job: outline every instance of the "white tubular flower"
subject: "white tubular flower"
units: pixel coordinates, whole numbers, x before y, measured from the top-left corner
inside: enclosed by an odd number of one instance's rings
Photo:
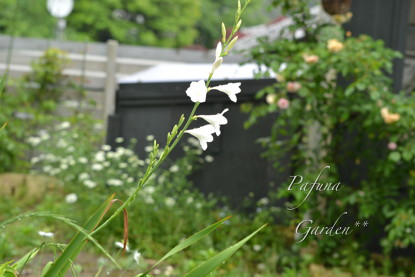
[[[206,150],[207,148],[207,142],[212,142],[213,140],[213,138],[212,134],[215,133],[215,128],[211,125],[210,124],[201,127],[185,131],[185,132],[190,134],[194,136],[198,139],[201,146],[203,150]]]
[[[206,101],[207,88],[205,84],[204,80],[201,80],[197,82],[191,82],[190,87],[186,90],[186,94],[190,97],[192,102],[198,102],[202,103]]]
[[[215,131],[217,136],[219,136],[221,132],[220,131],[220,125],[224,125],[228,123],[228,120],[222,115],[225,113],[230,109],[225,109],[222,113],[214,115],[198,115],[197,117],[205,120],[214,127]]]
[[[237,83],[229,83],[225,85],[221,85],[214,87],[210,88],[212,89],[215,89],[225,93],[229,96],[230,100],[234,102],[238,102],[237,101],[236,93],[237,94],[241,92],[240,86],[242,84],[239,82]]]
[[[211,74],[213,74],[215,70],[219,68],[223,61],[223,58],[221,57],[220,56],[222,52],[222,45],[220,41],[217,45],[216,50],[215,60],[212,66]]]

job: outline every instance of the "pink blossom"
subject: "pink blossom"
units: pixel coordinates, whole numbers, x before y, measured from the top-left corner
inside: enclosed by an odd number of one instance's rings
[[[292,92],[292,93],[296,92],[301,88],[301,84],[298,82],[288,82],[286,88],[288,92]]]
[[[396,150],[397,148],[397,143],[395,142],[389,142],[387,147],[388,147],[389,150]]]
[[[281,109],[287,109],[289,106],[289,100],[288,100],[284,98],[280,98],[277,103],[278,107]]]

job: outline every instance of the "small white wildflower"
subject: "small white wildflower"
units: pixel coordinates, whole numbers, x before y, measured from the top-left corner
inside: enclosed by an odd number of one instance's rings
[[[174,173],[179,171],[179,166],[177,165],[172,165],[169,170],[170,172]]]
[[[130,183],[131,183],[135,180],[134,179],[133,177],[129,177],[128,179],[127,177],[127,182]]]
[[[174,206],[176,202],[175,199],[171,198],[172,197],[167,197],[165,200],[165,202],[166,206],[171,207],[173,207]]]
[[[134,250],[133,254],[133,258],[136,263],[138,264],[140,260],[141,254],[141,253],[136,250]]]
[[[211,74],[212,74],[219,68],[223,61],[223,57],[220,56],[222,52],[222,43],[220,42],[217,44],[215,56],[215,60],[213,64],[212,65]]]
[[[172,276],[174,269],[171,265],[168,265],[165,270],[164,273],[166,276]]]
[[[121,242],[115,242],[115,246],[122,249],[124,248],[124,244]],[[128,243],[126,246],[126,250],[129,251]]]
[[[37,137],[29,137],[27,140],[28,143],[33,146],[38,146],[36,145],[40,144],[41,140],[41,138]]]
[[[152,141],[156,138],[152,135],[147,135],[146,138],[147,141]]]
[[[206,155],[205,160],[206,162],[210,163],[214,161],[214,157],[210,155]]]
[[[56,129],[59,130],[63,130],[68,128],[72,125],[67,121],[65,121],[56,126]]]
[[[105,152],[101,151],[98,151],[95,155],[94,160],[95,158],[95,161],[99,162],[103,162],[105,159]]]
[[[43,237],[47,237],[52,238],[54,235],[54,233],[50,232],[38,231],[38,234]]]
[[[84,180],[89,179],[89,174],[84,172],[80,174],[78,178],[81,180]]]
[[[71,204],[76,202],[78,199],[77,195],[75,193],[71,193],[67,195],[66,195],[65,199],[66,203],[67,203]]]
[[[120,143],[124,142],[124,138],[121,137],[117,137],[115,140],[116,143]]]
[[[266,197],[264,197],[258,200],[258,205],[268,205],[269,203],[269,199]]]
[[[78,162],[84,164],[88,163],[88,159],[84,157],[80,157],[78,160]]]
[[[194,200],[193,197],[188,197],[190,198],[187,198],[186,202],[187,204],[191,204]]]
[[[96,187],[97,184],[93,181],[91,180],[85,180],[83,183],[85,186],[91,189],[95,187]]]
[[[95,163],[97,164],[93,164],[91,168],[93,169],[91,170],[99,171],[103,169],[103,165],[101,164]]]
[[[111,150],[111,146],[109,145],[105,145],[107,144],[103,145],[102,145],[101,149],[104,151],[110,151]]]
[[[30,164],[35,164],[39,162],[40,160],[40,158],[38,157],[32,157],[30,162],[32,163]]]
[[[262,246],[257,244],[256,243],[253,247],[253,249],[255,252],[259,252],[262,248]]]
[[[66,163],[62,163],[60,166],[60,169],[64,170],[68,169],[68,165]]]
[[[75,147],[73,146],[69,146],[67,149],[68,152],[74,152],[75,151]]]
[[[47,165],[43,167],[43,172],[48,173],[52,170],[52,167],[49,165]]]
[[[59,139],[56,145],[57,145],[58,148],[65,148],[69,145],[68,144],[65,140],[61,139]]]
[[[141,166],[145,165],[145,161],[140,159],[137,161],[137,163],[140,167]]]
[[[106,161],[104,162],[103,163],[104,168],[105,167],[109,167],[111,165],[110,162]]]
[[[120,163],[119,166],[121,168],[127,168],[128,164],[127,166],[127,163]]]
[[[151,196],[147,196],[144,200],[145,203],[148,204],[154,204],[155,201],[154,200]]]
[[[153,146],[147,146],[144,148],[145,152],[149,152],[153,151]]]
[[[113,186],[119,186],[123,185],[123,182],[121,180],[117,179],[109,179],[107,182],[108,185]]]
[[[98,130],[102,130],[103,128],[103,124],[97,123],[98,124],[94,124],[93,129]]]

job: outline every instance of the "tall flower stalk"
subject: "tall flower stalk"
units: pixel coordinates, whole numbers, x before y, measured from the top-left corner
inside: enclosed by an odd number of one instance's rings
[[[212,65],[212,69],[206,81],[202,80],[196,82],[192,82],[186,93],[194,103],[193,108],[186,120],[183,114],[177,123],[167,135],[167,141],[163,150],[159,150],[159,145],[154,139],[153,150],[148,157],[150,161],[147,169],[144,175],[139,181],[138,185],[134,191],[120,207],[103,223],[90,234],[93,235],[98,232],[106,226],[126,208],[133,202],[139,192],[145,185],[152,175],[176,146],[186,132],[194,136],[197,132],[196,129],[188,130],[191,123],[199,117],[195,115],[200,104],[206,101],[207,94],[211,93],[211,91],[217,90],[225,92],[233,102],[236,102],[236,94],[240,92],[240,83],[230,83],[226,85],[215,87],[209,87],[211,81],[216,69],[222,65],[223,57],[227,56],[238,39],[235,35],[242,24],[241,15],[251,0],[247,0],[242,7],[239,0],[238,1],[238,6],[231,32],[229,36],[227,36],[225,25],[222,22],[222,39],[216,47],[215,60]],[[199,128],[199,134],[204,134],[208,137],[213,133],[221,134],[218,130],[219,126],[227,123],[226,119],[223,115],[224,111],[221,115],[220,121],[210,122],[201,130]],[[196,135],[200,142],[204,151],[207,147],[206,143],[212,141],[211,139],[202,139]],[[201,115],[200,118],[207,117],[211,118],[218,115]]]

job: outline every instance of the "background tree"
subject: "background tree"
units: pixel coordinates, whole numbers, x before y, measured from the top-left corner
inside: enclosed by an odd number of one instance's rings
[[[227,18],[225,24],[231,28],[236,0],[178,0],[174,1],[166,0],[76,0],[73,11],[67,18],[66,40],[93,41],[105,41],[109,39],[115,39],[124,44],[133,44],[166,47],[182,47],[199,44],[211,49],[220,37],[220,18]],[[53,38],[55,34],[56,19],[49,15],[46,9],[46,1],[34,1],[27,5],[24,0],[0,0],[0,33],[31,37]],[[244,20],[244,26],[254,25],[267,22],[270,15],[266,10],[267,4],[271,0],[255,0],[249,7]]]

